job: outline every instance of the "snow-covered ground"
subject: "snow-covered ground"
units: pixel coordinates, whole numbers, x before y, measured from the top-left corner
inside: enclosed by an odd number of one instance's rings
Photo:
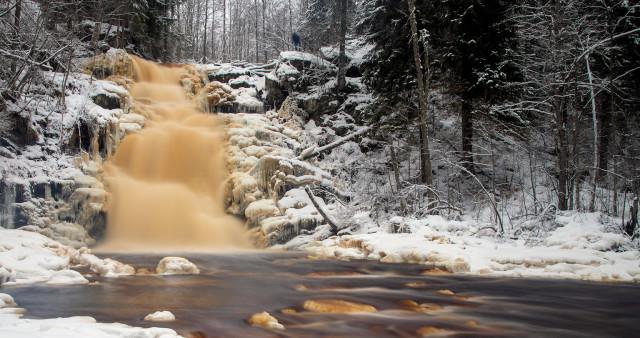
[[[489,216],[480,218],[470,215],[455,220],[437,216],[429,216],[419,219],[391,217],[387,220],[373,219],[374,211],[354,204],[367,205],[368,196],[356,193],[362,188],[338,182],[351,190],[355,202],[345,205],[335,202],[320,206],[341,225],[337,236],[332,233],[330,227],[324,222],[302,188],[293,188],[280,197],[272,207],[282,215],[272,218],[280,222],[287,221],[297,225],[300,234],[287,243],[272,247],[276,249],[302,250],[317,254],[344,258],[378,260],[385,263],[415,263],[456,273],[490,276],[559,278],[600,281],[638,282],[640,278],[640,253],[637,246],[620,228],[621,220],[599,213],[560,212],[547,210],[538,217],[498,234],[491,228],[490,212],[480,212]],[[248,150],[262,145],[246,128],[252,128],[253,134],[259,133],[260,128],[282,130],[282,135],[296,135],[284,142],[297,152],[313,144],[326,131],[311,122],[304,126],[295,127],[291,120],[283,123],[282,116],[268,113],[266,117],[257,115],[233,115],[238,129],[231,131],[235,138],[244,129],[242,141],[232,140],[235,163],[245,163]],[[362,163],[368,155],[362,153],[357,143],[347,142],[319,161],[313,161],[318,178],[323,172],[344,170]],[[300,220],[316,218],[321,225],[313,229],[302,229]],[[273,228],[273,223],[269,219],[259,222],[268,238]],[[270,144],[269,152],[288,153],[274,144]],[[248,169],[260,161],[253,157]],[[270,155],[256,155],[265,158]]]
[[[560,226],[541,241],[520,239],[513,240],[489,235],[466,221],[448,221],[438,215],[419,220],[405,220],[404,225],[411,233],[392,234],[380,228],[371,228],[352,235],[323,238],[317,235],[300,236],[284,246],[301,248],[317,254],[348,258],[379,260],[385,263],[413,263],[422,264],[451,272],[490,276],[559,278],[598,281],[640,282],[640,254],[626,234],[607,231],[606,217],[598,213],[570,213],[557,218]],[[366,214],[354,215],[354,219],[361,218],[363,222],[371,222]],[[391,220],[399,226],[402,222],[399,217]]]
[[[57,338],[61,337],[70,338],[84,338],[88,337],[97,338],[110,338],[125,337],[148,338],[163,338],[182,337],[173,330],[165,328],[139,328],[117,323],[98,323],[94,318],[82,316],[65,318],[45,319],[24,319],[20,316],[25,312],[22,308],[12,307],[10,303],[7,307],[0,306],[0,335],[4,338]],[[0,294],[0,298],[9,298],[4,294]]]

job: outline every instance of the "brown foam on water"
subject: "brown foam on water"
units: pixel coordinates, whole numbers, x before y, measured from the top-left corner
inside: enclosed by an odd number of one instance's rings
[[[106,241],[101,250],[125,250],[129,251],[170,250],[184,251],[249,247],[241,222],[225,214],[223,203],[223,185],[225,165],[222,131],[215,116],[198,112],[194,103],[187,99],[184,89],[179,86],[179,80],[187,71],[183,69],[164,67],[132,56],[136,80],[129,90],[137,105],[142,105],[148,114],[145,128],[124,138],[112,159],[105,167],[105,180],[112,196],[109,209]]]

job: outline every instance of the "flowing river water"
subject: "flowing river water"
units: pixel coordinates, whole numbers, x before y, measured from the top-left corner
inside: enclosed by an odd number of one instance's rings
[[[32,285],[5,287],[19,305],[28,310],[26,318],[46,318],[62,316],[92,316],[103,322],[118,322],[145,327],[155,326],[170,327],[187,337],[235,337],[280,336],[290,337],[331,336],[349,337],[420,336],[424,334],[499,337],[637,337],[640,303],[640,288],[634,284],[614,284],[563,280],[492,278],[447,274],[429,274],[424,266],[404,264],[386,264],[360,260],[346,261],[323,259],[310,259],[304,253],[286,252],[250,252],[246,253],[216,253],[185,256],[200,268],[201,275],[163,275],[133,276],[108,279],[93,275],[87,278],[96,284],[59,286]],[[307,300],[340,300],[367,304],[377,308],[375,313],[323,313],[306,310],[302,306]],[[246,322],[250,315],[267,310],[285,326],[285,330],[268,330],[251,326]],[[132,254],[110,256],[138,267],[152,269],[164,255]],[[146,315],[161,310],[170,310],[176,317],[176,322],[154,323],[142,321]],[[424,305],[418,308],[411,301]]]

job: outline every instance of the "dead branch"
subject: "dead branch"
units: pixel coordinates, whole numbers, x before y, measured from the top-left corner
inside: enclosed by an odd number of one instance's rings
[[[338,231],[338,227],[337,227],[335,222],[328,216],[324,210],[320,205],[317,200],[317,199],[313,194],[311,190],[308,185],[306,187],[305,185],[305,190],[311,201],[320,214],[330,227],[336,232]]]
[[[346,136],[336,141],[319,148],[308,148],[303,151],[300,156],[300,160],[304,161],[310,158],[317,156],[322,153],[342,145],[343,144],[358,136],[362,135],[370,131],[374,126],[370,126],[362,129],[356,132]]]

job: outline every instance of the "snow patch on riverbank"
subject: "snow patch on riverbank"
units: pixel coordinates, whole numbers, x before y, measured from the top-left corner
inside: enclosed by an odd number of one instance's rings
[[[74,271],[69,270],[72,265],[88,267],[100,275],[108,277],[116,277],[122,275],[132,275],[135,271],[131,266],[109,259],[101,259],[90,253],[89,249],[83,248],[77,250],[59,243],[39,234],[21,230],[7,230],[0,227],[0,284],[6,285],[45,282],[52,284],[66,284],[87,283],[86,279]]]
[[[76,317],[49,319],[27,319],[21,318],[25,310],[18,308],[6,308],[4,309],[0,307],[0,335],[4,338],[55,338],[59,337],[72,338],[98,337],[105,338],[130,337],[143,338],[163,338],[182,337],[173,330],[165,328],[146,328],[132,327],[124,324],[114,323],[98,323],[94,318],[81,316]]]
[[[559,226],[544,239],[511,239],[490,235],[482,235],[477,226],[468,221],[449,221],[437,215],[418,220],[405,219],[403,226],[411,233],[388,234],[384,229],[368,229],[376,232],[331,237],[326,239],[316,238],[312,235],[298,237],[284,247],[294,246],[316,254],[346,258],[379,260],[386,263],[416,263],[460,273],[479,275],[510,277],[533,277],[578,279],[594,281],[640,282],[640,254],[626,234],[609,231],[601,213],[573,213],[561,214],[557,219]],[[402,219],[398,217],[391,221],[401,223]]]

